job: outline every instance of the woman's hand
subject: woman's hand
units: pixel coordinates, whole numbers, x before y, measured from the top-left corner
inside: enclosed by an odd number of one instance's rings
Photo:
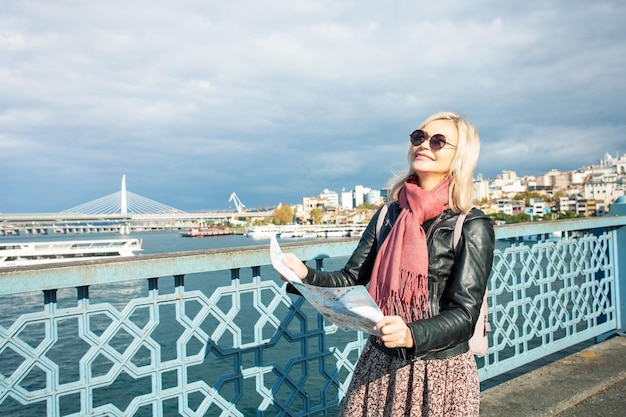
[[[401,347],[412,348],[414,345],[413,336],[411,330],[400,316],[386,316],[376,324],[376,329],[382,333],[381,339],[387,348],[392,348]]]
[[[283,253],[282,257],[282,261],[284,265],[295,272],[300,279],[304,279],[308,274],[308,270],[305,264],[297,258],[294,254],[290,253]],[[281,274],[280,278],[285,281],[287,281]]]

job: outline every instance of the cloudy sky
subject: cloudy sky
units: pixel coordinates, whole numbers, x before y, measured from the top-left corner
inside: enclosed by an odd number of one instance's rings
[[[505,1],[487,0],[389,1],[301,0],[137,0],[0,0],[0,212],[57,212],[118,191],[124,173],[129,191],[186,211],[235,207],[227,200],[234,191],[248,208],[301,202],[302,196],[315,196],[326,187],[338,191],[360,185],[381,188],[393,173],[405,168],[409,133],[430,114],[444,109],[466,115],[478,127],[483,148],[477,173],[492,178],[504,170],[515,170],[520,175],[539,175],[551,169],[570,170],[596,163],[607,152],[620,155],[626,152],[626,1]]]

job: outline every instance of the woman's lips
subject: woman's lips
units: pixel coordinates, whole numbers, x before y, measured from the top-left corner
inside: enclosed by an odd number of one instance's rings
[[[434,158],[429,155],[425,153],[420,152],[415,155],[415,159],[425,158],[430,160],[434,160]]]

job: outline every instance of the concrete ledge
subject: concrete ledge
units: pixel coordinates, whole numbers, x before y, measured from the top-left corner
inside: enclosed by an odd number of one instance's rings
[[[617,336],[530,372],[483,391],[481,395],[481,417],[505,416],[510,417],[553,417],[583,401],[618,383],[626,383],[626,337]],[[600,409],[597,415],[603,415]]]

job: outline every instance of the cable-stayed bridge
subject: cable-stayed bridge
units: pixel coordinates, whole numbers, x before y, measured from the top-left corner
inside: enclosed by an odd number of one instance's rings
[[[121,190],[108,195],[88,202],[63,211],[61,213],[71,213],[94,214],[100,215],[105,214],[147,214],[151,215],[158,214],[185,214],[185,212],[164,204],[139,195],[128,191],[127,192],[125,175],[122,176]]]
[[[188,228],[208,223],[238,222],[237,218],[267,218],[273,214],[273,210],[245,212],[244,206],[234,192],[229,199],[235,203],[236,211],[186,212],[128,191],[124,174],[120,191],[108,195],[68,209],[58,213],[0,214],[0,235],[17,234],[85,233],[100,232],[111,232],[128,233],[132,231],[172,230]]]

